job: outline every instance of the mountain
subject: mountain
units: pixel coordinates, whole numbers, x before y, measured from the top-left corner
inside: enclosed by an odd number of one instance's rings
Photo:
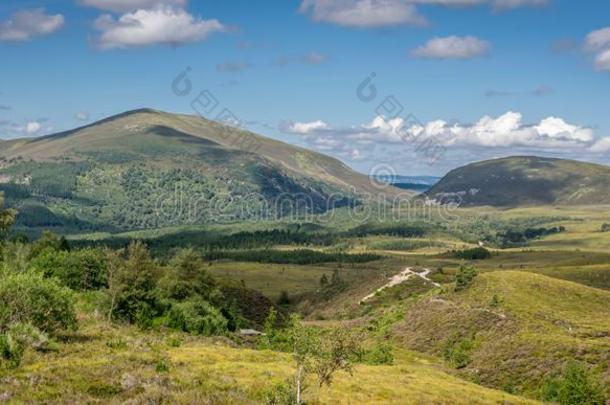
[[[123,230],[250,219],[284,217],[296,212],[300,215],[324,212],[329,209],[356,203],[357,199],[378,192],[366,176],[355,172],[334,158],[195,116],[173,114],[147,109],[141,109],[113,116],[77,129],[38,138],[0,141],[0,190],[5,192],[7,204],[19,210],[18,224],[25,228],[59,227],[86,230]],[[390,188],[386,192],[399,193],[398,189]]]
[[[485,205],[503,207],[552,204],[565,205],[610,204],[610,167],[591,163],[569,160],[528,156],[519,156],[485,161],[471,164],[451,171],[426,193],[429,198],[444,202],[451,201],[458,202],[463,206],[481,206]]]

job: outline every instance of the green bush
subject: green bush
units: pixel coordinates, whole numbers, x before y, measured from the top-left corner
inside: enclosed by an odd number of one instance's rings
[[[150,325],[156,314],[158,304],[155,292],[156,282],[154,275],[156,266],[145,246],[140,242],[133,242],[128,246],[126,261],[111,255],[107,258],[111,264],[107,269],[112,272],[108,274],[109,286],[108,292],[112,303],[111,314],[113,318],[127,321],[143,327]]]
[[[443,352],[443,357],[458,369],[467,366],[471,361],[471,352],[474,346],[473,340],[469,338],[460,336],[458,333],[454,333],[446,342]]]
[[[6,332],[0,335],[0,359],[5,360],[10,368],[15,368],[20,365],[26,349],[30,347],[37,349],[45,349],[48,343],[48,337],[35,327],[30,324],[24,323],[17,323],[10,326]]]
[[[477,275],[477,270],[471,267],[460,266],[456,274],[455,279],[455,286],[454,290],[457,292],[467,289],[472,283],[474,279]]]
[[[562,405],[602,405],[605,403],[603,393],[600,385],[586,367],[581,363],[574,361],[570,361],[567,365],[562,375],[557,378],[551,378],[546,381],[541,390],[541,396],[544,401],[557,402]]]
[[[74,299],[70,290],[62,286],[55,279],[46,279],[39,275],[27,273],[5,275],[0,281],[0,333],[4,333],[13,325],[17,323],[28,323],[46,333],[52,334],[61,330],[76,328],[77,323],[74,306]]]
[[[159,281],[159,290],[164,298],[178,301],[197,297],[202,298],[208,301],[220,301],[221,294],[217,287],[216,281],[207,271],[204,263],[200,256],[192,249],[185,249],[178,252],[171,261],[164,277]]]
[[[33,259],[30,264],[30,268],[43,274],[48,277],[56,277],[69,287],[75,290],[87,290],[98,289],[106,286],[106,275],[105,277],[106,264],[104,256],[101,251],[89,248],[76,251],[60,251],[49,248],[46,248]]]
[[[266,404],[271,405],[291,405],[297,403],[296,390],[295,383],[294,379],[287,379],[285,382],[277,383],[270,388],[264,391],[263,395]]]
[[[167,326],[187,332],[209,336],[222,334],[227,331],[227,321],[222,315],[219,310],[206,301],[199,299],[194,299],[187,301],[173,304],[168,314]]]
[[[372,365],[390,365],[394,363],[394,358],[391,345],[386,343],[377,343],[371,348],[364,351],[361,361],[367,364]]]

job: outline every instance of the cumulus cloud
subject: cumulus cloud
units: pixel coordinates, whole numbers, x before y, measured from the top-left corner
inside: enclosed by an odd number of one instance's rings
[[[39,9],[21,10],[13,13],[7,21],[0,21],[0,41],[12,41],[10,42],[26,41],[36,37],[48,35],[60,29],[64,24],[64,17],[60,14],[51,15],[46,13],[44,8],[37,8]]]
[[[187,0],[80,0],[79,3],[85,6],[94,7],[102,10],[106,10],[118,13],[131,12],[140,9],[147,9],[154,8],[159,6],[168,5],[180,7],[185,7],[187,3]]]
[[[288,132],[304,135],[325,130],[330,128],[328,124],[320,120],[309,122],[295,122],[284,126]]]
[[[597,70],[610,72],[610,27],[606,27],[589,33],[585,41],[585,50],[593,54],[594,54],[594,65]]]
[[[371,28],[406,24],[407,25],[425,25],[427,22],[425,18],[418,13],[416,7],[408,1],[400,0],[303,0],[299,10],[301,13],[308,14],[313,21],[320,22],[330,23],[342,26],[362,28]]]
[[[609,151],[610,151],[610,137],[603,137],[596,142],[590,147],[590,151],[594,153],[605,153]]]
[[[425,44],[411,51],[412,57],[431,59],[460,59],[462,60],[471,59],[487,55],[491,48],[491,44],[487,41],[482,40],[472,36],[461,37],[455,36],[437,37],[430,40]]]
[[[26,124],[24,129],[27,134],[34,134],[38,132],[42,127],[42,126],[39,122],[35,121],[31,122],[29,122]]]
[[[401,144],[405,146],[414,145],[430,140],[444,147],[467,148],[472,146],[485,149],[530,148],[534,150],[589,150],[595,152],[601,152],[610,149],[610,138],[595,139],[593,131],[589,128],[569,123],[558,117],[548,117],[535,124],[524,123],[522,114],[515,112],[508,112],[498,117],[485,116],[473,124],[452,123],[442,120],[436,120],[425,123],[420,122],[412,118],[407,119],[399,118],[387,119],[382,116],[375,117],[371,122],[348,128],[334,128],[320,120],[303,123],[294,123],[284,127],[284,131],[304,136],[310,146],[322,150],[348,155],[354,149],[370,150],[376,145],[386,144],[391,145]]]
[[[373,28],[402,25],[420,26],[429,24],[427,19],[418,12],[417,5],[432,5],[450,7],[469,7],[487,4],[491,6],[494,11],[501,11],[526,6],[542,6],[548,4],[550,0],[302,0],[299,10],[300,13],[308,15],[314,22],[322,22],[341,26],[361,28]]]
[[[228,29],[216,19],[204,20],[193,16],[183,9],[166,6],[161,6],[153,9],[139,9],[131,13],[124,14],[117,19],[107,14],[101,16],[95,21],[95,26],[101,33],[98,42],[99,48],[106,49],[124,48],[156,45],[160,44],[174,46],[203,40],[213,33],[224,32]]]

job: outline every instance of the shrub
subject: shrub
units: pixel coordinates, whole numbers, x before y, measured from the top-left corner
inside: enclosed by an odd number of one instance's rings
[[[376,343],[371,349],[365,350],[362,357],[362,361],[367,364],[372,365],[391,365],[394,361],[394,357],[392,351],[392,346],[386,343]]]
[[[0,335],[0,358],[5,360],[10,368],[15,368],[20,365],[25,351],[28,347],[32,347],[36,349],[41,349],[45,348],[48,342],[48,337],[35,327],[30,324],[17,323],[10,326],[6,332]]]
[[[546,381],[541,390],[541,395],[543,400],[557,402],[562,405],[604,405],[604,396],[600,386],[585,366],[577,361],[570,361],[567,365],[562,376],[558,378],[552,378]]]
[[[474,279],[477,275],[477,270],[471,267],[460,266],[456,274],[455,279],[455,286],[454,290],[457,292],[467,289],[472,283]]]
[[[149,325],[155,314],[154,310],[158,304],[154,291],[156,283],[153,275],[156,267],[144,245],[140,242],[132,242],[127,249],[127,259],[123,262],[114,260],[112,280],[112,288],[108,290],[113,302],[111,313],[113,317],[143,326]]]
[[[187,332],[199,334],[208,336],[221,334],[227,331],[227,321],[222,315],[219,310],[206,301],[199,299],[195,299],[184,302],[173,304],[168,314],[167,326]]]
[[[46,333],[52,334],[58,331],[75,328],[77,324],[72,293],[69,289],[60,285],[53,279],[46,279],[39,275],[27,273],[20,274],[10,274],[4,277],[0,282],[0,333],[5,332],[13,325],[17,323],[28,323]]]
[[[446,342],[443,352],[443,357],[457,368],[462,368],[468,365],[471,361],[470,354],[473,348],[474,344],[471,339],[463,337],[456,333],[451,336]]]
[[[297,403],[296,388],[294,379],[287,379],[285,382],[277,383],[270,388],[264,391],[263,395],[264,395],[265,402],[269,405],[291,405]]]
[[[452,253],[453,256],[460,259],[469,260],[482,260],[487,259],[491,257],[491,252],[483,247],[476,247],[476,248],[454,251]]]
[[[46,277],[56,277],[69,287],[75,290],[88,290],[103,288],[107,283],[105,274],[106,264],[104,256],[101,251],[94,249],[85,249],[71,252],[51,249],[47,248],[36,256],[32,261],[30,266],[33,270],[42,272]]]
[[[199,297],[209,301],[219,301],[220,295],[215,279],[206,271],[204,263],[200,256],[192,249],[185,249],[178,252],[171,261],[165,276],[160,280],[159,287],[164,298],[175,300],[184,300],[193,297]]]

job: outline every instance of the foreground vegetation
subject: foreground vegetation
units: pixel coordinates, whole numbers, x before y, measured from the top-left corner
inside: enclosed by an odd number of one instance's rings
[[[10,229],[16,213],[0,209],[1,250],[0,277],[0,307],[0,398],[17,402],[120,402],[297,403],[299,398],[305,403],[519,403],[602,404],[609,397],[610,297],[608,278],[610,255],[595,247],[608,235],[603,231],[604,212],[591,211],[549,212],[545,218],[535,218],[535,211],[482,212],[460,211],[452,228],[423,223],[375,223],[355,227],[338,223],[334,231],[316,224],[287,225],[278,222],[275,229],[209,228],[203,231],[191,230],[176,242],[173,231],[138,241],[138,233],[109,238],[73,240],[46,233],[33,241]],[[363,299],[406,268],[413,273],[392,287],[382,289],[365,303]],[[575,235],[586,235],[578,250],[563,247]],[[479,230],[487,236],[476,242]],[[505,245],[506,235],[515,243]]]

